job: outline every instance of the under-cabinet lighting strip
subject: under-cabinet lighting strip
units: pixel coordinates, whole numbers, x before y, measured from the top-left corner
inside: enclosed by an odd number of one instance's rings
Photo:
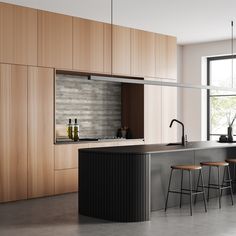
[[[170,87],[185,88],[194,89],[211,90],[228,91],[232,91],[236,92],[236,88],[221,87],[205,85],[197,85],[181,83],[169,82],[154,80],[148,80],[132,79],[124,78],[110,77],[94,76],[90,76],[89,79],[98,81],[115,82],[124,83],[137,84],[146,85],[165,86]],[[166,79],[164,78],[156,78],[159,79]]]

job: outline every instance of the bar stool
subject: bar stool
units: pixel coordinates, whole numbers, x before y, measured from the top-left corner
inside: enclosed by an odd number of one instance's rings
[[[181,209],[182,203],[182,196],[183,194],[191,196],[190,197],[190,214],[192,217],[192,196],[200,194],[203,194],[205,212],[207,212],[204,185],[202,171],[202,167],[197,165],[174,165],[176,166],[171,166],[170,178],[169,179],[168,190],[165,205],[165,212],[167,209],[168,200],[169,196],[169,193],[173,193],[180,194],[180,203],[179,205]],[[180,191],[174,190],[170,190],[172,175],[174,170],[180,170],[181,172],[181,186]],[[194,190],[193,191],[192,182],[192,171],[196,171],[198,170],[199,172],[198,179],[202,178],[201,179],[202,185],[202,191]],[[183,188],[183,172],[186,171],[189,173],[189,189]]]
[[[236,159],[226,159],[225,161],[228,163],[233,167],[233,175],[231,183],[234,185],[235,188],[236,184],[235,186],[236,182]]]
[[[232,181],[230,176],[229,167],[229,163],[225,162],[200,162],[201,166],[208,166],[209,168],[208,186],[207,184],[206,188],[208,188],[207,197],[207,201],[209,201],[209,199],[210,189],[214,189],[218,190],[219,204],[219,208],[221,208],[221,203],[222,191],[226,189],[230,189],[232,206],[234,204],[233,201],[233,197],[231,181]],[[217,181],[218,179],[217,184],[211,183],[211,168],[213,167],[217,168],[217,176],[218,174]],[[222,182],[222,184],[220,184],[220,167],[224,167],[223,177]],[[228,175],[228,179],[225,179],[225,175],[227,170]]]

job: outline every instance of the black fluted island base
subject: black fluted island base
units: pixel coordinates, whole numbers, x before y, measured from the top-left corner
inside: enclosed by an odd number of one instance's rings
[[[158,210],[163,208],[167,189],[170,166],[178,164],[198,164],[199,162],[208,160],[221,161],[233,156],[236,158],[236,144],[223,144],[215,142],[190,142],[186,147],[180,146],[146,145],[84,149],[79,150],[79,213],[88,216],[108,220],[120,222],[133,222],[150,220],[150,212],[154,210]],[[169,205],[174,206],[178,204],[178,199],[175,197],[169,200]],[[174,183],[178,189],[178,176],[176,176]],[[204,176],[207,178],[207,171]],[[213,175],[212,180],[215,180]]]
[[[79,213],[85,215],[108,220],[123,222],[129,222],[146,221],[150,219],[150,183],[149,179],[150,171],[149,167],[150,159],[149,154],[140,154],[142,155],[132,154],[107,153],[99,152],[81,151],[79,159]]]

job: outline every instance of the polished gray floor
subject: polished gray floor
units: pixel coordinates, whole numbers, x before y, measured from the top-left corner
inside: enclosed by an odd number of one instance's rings
[[[59,236],[64,235],[72,236],[76,235],[91,236],[134,236],[157,236],[161,235],[168,236],[190,236],[198,235],[205,236],[229,236],[236,235],[236,206],[231,206],[229,197],[223,197],[222,210],[218,209],[218,203],[217,199],[212,199],[208,206],[208,213],[204,213],[202,203],[197,203],[194,209],[194,214],[191,218],[189,215],[189,209],[187,205],[181,209],[177,208],[169,208],[166,214],[163,211],[153,212],[151,221],[139,223],[114,223],[90,218],[82,216],[78,216],[77,211],[77,194],[67,194],[67,195],[16,202],[4,204],[0,204],[0,236],[9,236],[13,235],[22,236],[36,236],[40,235],[47,236],[51,236],[55,235]],[[236,201],[236,195],[234,200]]]

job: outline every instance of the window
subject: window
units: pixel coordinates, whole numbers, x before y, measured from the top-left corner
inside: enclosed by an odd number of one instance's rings
[[[228,120],[232,120],[234,115],[236,114],[236,92],[226,91],[220,91],[208,90],[207,95],[207,108],[208,112],[207,123],[207,136],[208,140],[218,140],[220,135],[227,134]],[[222,87],[232,87],[232,86],[236,88],[236,55],[232,61],[232,56],[223,56],[221,57],[213,57],[207,59],[207,75],[208,85]],[[232,77],[232,64],[233,66],[233,80]]]

